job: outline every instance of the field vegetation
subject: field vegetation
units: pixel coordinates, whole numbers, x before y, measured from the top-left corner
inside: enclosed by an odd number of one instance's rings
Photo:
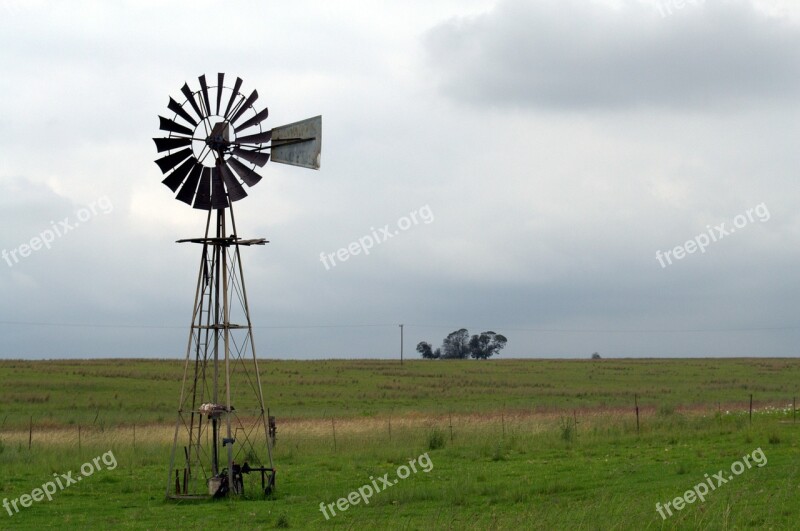
[[[247,499],[181,504],[163,500],[168,481],[166,469],[182,368],[179,362],[134,360],[1,362],[0,498],[14,499],[106,452],[113,451],[119,466],[95,474],[11,516],[0,507],[0,529],[37,529],[53,527],[168,529],[183,527],[396,529],[793,529],[800,517],[800,428],[791,405],[800,381],[800,362],[787,359],[577,360],[407,361],[403,366],[390,361],[272,361],[261,364],[271,411],[278,418],[277,491],[265,501],[249,483]],[[748,469],[711,493],[703,503],[695,502],[663,520],[654,505],[671,501],[719,470],[729,471],[731,464],[761,447],[768,464]],[[327,520],[318,506],[333,503],[368,483],[426,452],[433,466],[429,473],[419,472]],[[634,405],[634,394],[641,408],[638,430]],[[749,395],[754,395],[754,414],[749,416]]]

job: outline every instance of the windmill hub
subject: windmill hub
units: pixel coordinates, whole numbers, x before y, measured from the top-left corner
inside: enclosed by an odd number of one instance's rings
[[[210,133],[204,142],[215,152],[224,152],[230,148],[231,144],[231,131],[230,124],[225,121],[221,121],[213,125]]]

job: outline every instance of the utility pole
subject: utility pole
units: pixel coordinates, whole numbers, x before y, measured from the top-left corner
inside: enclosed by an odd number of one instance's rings
[[[400,329],[400,340],[401,338],[400,345],[400,357],[401,365],[403,365],[403,330],[404,326],[405,325],[401,324],[399,325]]]

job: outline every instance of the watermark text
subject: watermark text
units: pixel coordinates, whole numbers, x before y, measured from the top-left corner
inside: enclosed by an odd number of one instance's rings
[[[659,249],[656,253],[656,258],[663,269],[672,264],[674,260],[680,260],[698,251],[702,254],[706,253],[706,248],[712,243],[717,242],[741,229],[754,222],[756,218],[762,223],[770,220],[770,213],[765,203],[761,203],[755,207],[747,209],[745,213],[735,216],[732,221],[732,226],[727,227],[725,222],[716,226],[706,225],[707,232],[701,233],[684,243],[664,252]]]
[[[371,483],[365,484],[358,489],[351,492],[347,497],[338,499],[335,503],[330,503],[326,505],[323,501],[320,504],[319,509],[327,520],[336,515],[337,508],[341,513],[345,511],[352,505],[356,505],[362,502],[367,506],[371,497],[377,493],[381,492],[397,484],[399,480],[408,478],[412,472],[417,474],[417,464],[423,472],[428,473],[433,469],[433,464],[427,452],[409,461],[407,465],[400,465],[396,471],[396,478],[392,479],[389,478],[389,472],[378,478],[370,477]]]
[[[657,10],[663,18],[673,15],[675,11],[681,10],[690,5],[696,6],[704,4],[706,0],[657,0],[655,5]]]
[[[62,220],[57,222],[51,220],[50,227],[43,230],[36,236],[32,237],[29,242],[23,243],[11,250],[3,249],[0,255],[10,268],[19,263],[21,259],[27,258],[33,253],[43,248],[50,249],[56,239],[62,237],[76,229],[80,224],[88,221],[100,214],[109,214],[113,209],[113,205],[107,196],[103,196],[84,207],[76,211],[74,218],[66,217]]]
[[[11,517],[19,512],[20,508],[28,508],[35,502],[39,502],[45,499],[52,501],[54,494],[70,486],[74,485],[98,471],[102,470],[101,461],[106,470],[114,470],[117,466],[117,460],[111,450],[81,465],[79,473],[74,476],[72,470],[64,474],[53,473],[54,480],[43,483],[40,487],[34,488],[30,494],[23,494],[13,499],[3,498],[2,505]]]
[[[704,502],[707,495],[726,483],[733,480],[735,476],[741,475],[746,470],[752,468],[753,464],[760,468],[767,464],[767,458],[760,446],[750,454],[743,456],[741,461],[734,461],[730,467],[731,474],[726,475],[724,471],[720,470],[711,476],[704,474],[705,480],[697,484],[690,490],[663,505],[659,501],[655,506],[656,510],[663,520],[673,515],[672,509],[679,511],[696,501]]]
[[[320,252],[320,260],[327,271],[337,265],[337,261],[343,263],[353,256],[361,254],[369,255],[372,248],[377,244],[381,244],[420,223],[429,224],[434,221],[434,214],[428,204],[418,209],[413,211],[397,220],[395,230],[388,223],[378,230],[373,227],[370,228],[370,234],[363,236],[334,252],[328,253]]]

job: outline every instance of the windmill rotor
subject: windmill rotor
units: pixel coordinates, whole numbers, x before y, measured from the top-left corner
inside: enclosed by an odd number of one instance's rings
[[[176,199],[201,210],[223,209],[249,195],[243,185],[250,189],[263,178],[257,169],[264,167],[271,158],[274,162],[315,169],[320,168],[321,134],[321,116],[293,124],[266,129],[264,123],[269,115],[268,107],[258,110],[259,94],[255,89],[247,97],[241,91],[243,80],[237,76],[232,87],[225,86],[225,73],[218,73],[216,85],[209,85],[205,75],[198,76],[199,90],[193,90],[187,81],[180,89],[183,99],[182,104],[170,96],[167,108],[174,114],[170,117],[159,116],[159,129],[168,135],[154,140],[158,154],[164,154],[155,161],[165,176],[162,182],[175,194]]]

